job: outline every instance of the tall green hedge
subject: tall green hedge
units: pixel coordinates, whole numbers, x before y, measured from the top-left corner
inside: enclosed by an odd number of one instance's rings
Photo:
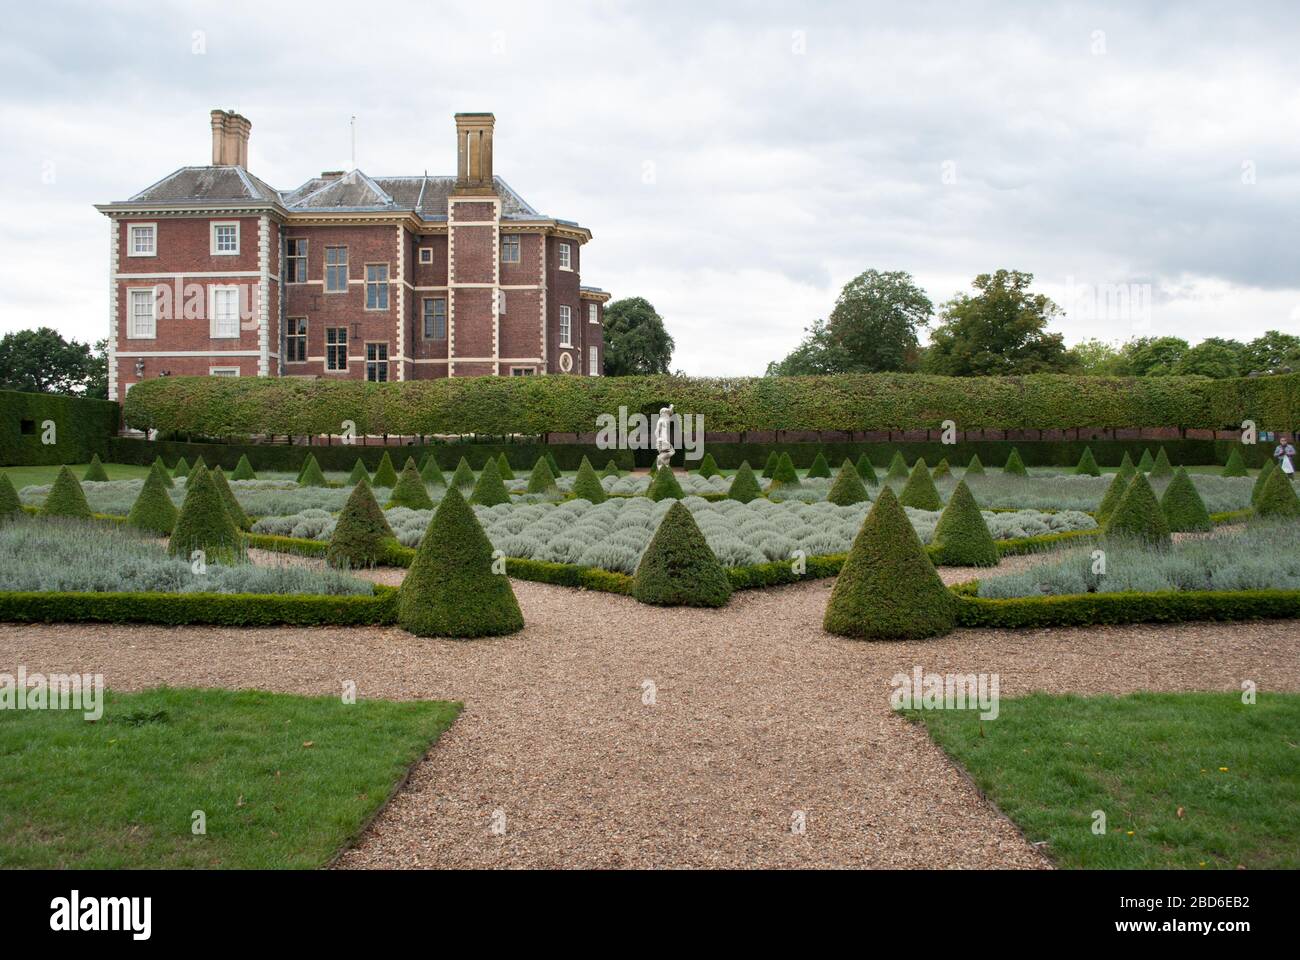
[[[94,454],[105,455],[107,439],[117,433],[120,416],[119,405],[114,402],[55,395],[0,390],[0,465],[56,465],[88,462]],[[54,444],[42,443],[46,420],[54,423]]]

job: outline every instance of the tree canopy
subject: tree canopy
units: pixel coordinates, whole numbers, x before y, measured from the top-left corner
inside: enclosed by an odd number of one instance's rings
[[[0,389],[47,393],[70,394],[102,399],[107,397],[106,341],[93,346],[73,340],[67,341],[53,328],[42,327],[37,329],[11,332],[0,338]]]
[[[604,346],[604,374],[608,376],[643,375],[668,373],[675,343],[666,330],[662,318],[648,301],[640,297],[631,297],[612,302],[605,307],[603,324]]]

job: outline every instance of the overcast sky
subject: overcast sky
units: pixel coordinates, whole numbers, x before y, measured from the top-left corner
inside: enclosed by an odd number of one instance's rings
[[[1270,328],[1300,332],[1300,11],[1296,4],[843,3],[383,3],[75,3],[46,1],[8,19],[0,43],[0,332],[47,324],[84,341],[107,335],[108,225],[91,204],[125,199],[178,167],[210,161],[209,109],[233,108],[251,119],[250,169],[282,190],[350,162],[349,116],[358,116],[357,166],[371,175],[455,173],[453,112],[486,110],[496,114],[495,169],[540,212],[581,222],[595,233],[583,252],[582,282],[654,303],[678,344],[673,366],[695,375],[756,374],[796,345],[806,324],[829,313],[841,285],[866,268],[910,271],[938,306],[980,274],[1004,267],[1027,271],[1068,313],[1056,326],[1071,344],[1089,336],[1119,342],[1136,335],[1252,337]],[[1134,293],[1126,309],[1114,292]]]

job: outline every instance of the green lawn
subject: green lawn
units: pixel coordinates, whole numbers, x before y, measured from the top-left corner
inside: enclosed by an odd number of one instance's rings
[[[6,474],[17,490],[30,485],[44,485],[52,483],[60,470],[60,465],[48,466],[10,466],[0,467],[0,473]],[[150,467],[146,466],[104,463],[105,470],[110,480],[122,480],[146,477]],[[89,463],[68,465],[78,480],[82,480]]]
[[[458,715],[461,704],[439,701],[396,702],[360,699],[350,706],[337,697],[311,698],[263,692],[161,688],[134,694],[107,694],[103,718],[91,723],[76,711],[0,711],[0,868],[316,868],[356,838],[363,825],[385,803],[395,785]],[[198,809],[206,814],[206,835],[193,835],[191,815]]]
[[[1001,701],[999,717],[981,725],[976,712],[951,710],[907,711],[908,717],[924,722],[934,740],[968,770],[976,782],[1033,842],[1047,840],[1046,852],[1063,868],[1300,868],[1300,694],[1260,693],[1256,705],[1243,705],[1240,694],[1189,693],[1094,697],[1037,695]],[[1108,831],[1103,837],[1092,834],[1093,810],[1105,810]]]

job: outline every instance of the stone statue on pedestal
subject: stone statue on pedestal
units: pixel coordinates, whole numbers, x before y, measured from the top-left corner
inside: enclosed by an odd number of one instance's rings
[[[671,439],[671,430],[674,406],[670,404],[660,410],[656,426],[655,444],[659,454],[656,461],[656,470],[667,467],[675,451]]]

